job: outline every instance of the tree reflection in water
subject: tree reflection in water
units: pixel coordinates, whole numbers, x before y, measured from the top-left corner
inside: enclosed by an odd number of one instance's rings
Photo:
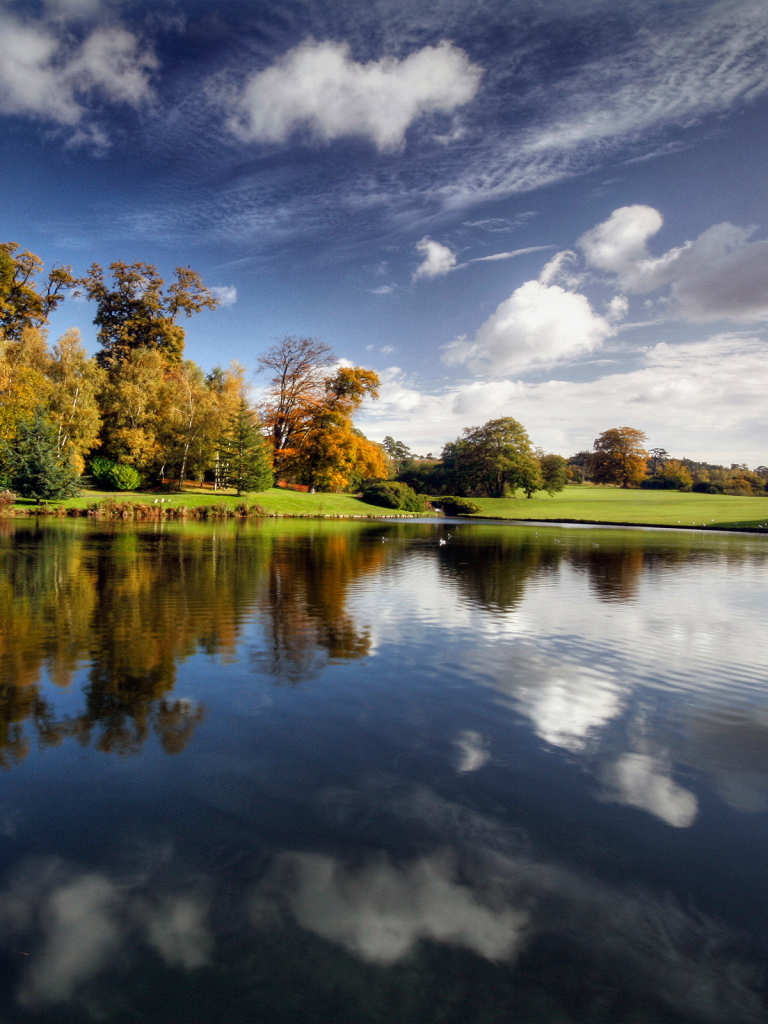
[[[153,733],[166,753],[185,749],[205,713],[204,706],[173,695],[179,664],[197,654],[235,662],[246,624],[256,619],[262,627],[258,640],[248,636],[250,668],[290,686],[317,676],[329,661],[365,658],[371,651],[371,631],[358,623],[348,601],[355,584],[416,553],[437,564],[441,577],[473,604],[498,613],[515,610],[532,578],[552,577],[564,563],[587,573],[596,595],[604,601],[632,601],[644,572],[681,565],[698,556],[681,541],[652,543],[646,533],[571,536],[565,545],[556,531],[462,525],[449,531],[432,525],[276,522],[240,524],[135,527],[121,524],[0,521],[0,763],[6,767],[28,755],[31,734],[43,746],[54,746],[69,736],[105,752],[136,754]],[[67,688],[81,670],[86,676],[84,710],[58,718],[40,683],[44,673],[55,686]]]

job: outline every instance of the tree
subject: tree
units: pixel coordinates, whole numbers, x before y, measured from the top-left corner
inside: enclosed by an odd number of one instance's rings
[[[300,446],[309,428],[313,414],[325,398],[325,386],[329,368],[336,359],[330,347],[316,339],[290,336],[285,336],[258,359],[259,371],[272,373],[267,385],[262,413],[272,441],[275,478],[279,477],[286,461]]]
[[[140,348],[128,352],[125,358],[109,365],[106,383],[100,396],[103,419],[101,438],[101,452],[116,462],[132,464],[138,471],[163,474],[166,454],[161,439],[164,424],[168,423],[166,376],[169,365],[162,353],[155,349]]]
[[[98,402],[98,394],[104,383],[105,375],[94,359],[88,356],[82,344],[79,330],[73,328],[60,337],[54,347],[53,356],[50,360],[48,373],[51,389],[48,406],[50,419],[57,425],[59,445],[62,450],[71,447],[77,468],[82,472],[86,456],[97,443],[101,424],[101,414]]]
[[[45,339],[40,330],[34,327],[25,327],[17,337],[0,341],[0,437],[8,439],[15,436],[18,420],[33,418],[38,405],[46,405],[51,388],[49,377],[50,358]]]
[[[285,461],[285,468],[298,479],[313,489],[340,490],[369,478],[379,478],[388,475],[383,449],[369,441],[352,423],[352,415],[360,406],[366,397],[378,398],[379,378],[375,372],[361,367],[341,367],[324,381],[323,394],[308,411],[303,422],[303,436],[299,445]]]
[[[16,435],[11,442],[3,441],[0,450],[0,460],[14,492],[23,497],[35,499],[38,503],[42,500],[60,500],[77,495],[78,474],[71,458],[71,451],[60,448],[57,428],[45,416],[42,409],[38,409],[33,418],[20,420],[17,425]]]
[[[540,468],[527,433],[519,422],[510,417],[488,421],[483,427],[465,428],[463,437],[446,445],[443,452],[443,460],[450,487],[460,495],[484,493],[491,497],[502,497],[506,491],[522,487],[529,495],[540,486]]]
[[[102,267],[94,262],[87,275],[78,282],[89,299],[97,303],[97,312],[93,322],[99,327],[98,338],[102,347],[96,358],[103,367],[124,360],[130,352],[142,348],[160,351],[171,362],[180,362],[183,354],[185,331],[176,321],[183,312],[188,317],[204,308],[215,309],[219,302],[204,285],[199,275],[187,267],[177,267],[175,273],[176,281],[164,292],[164,282],[154,265],[141,262],[129,264],[117,260],[109,266],[113,281],[111,288],[107,283]]]
[[[73,287],[77,284],[70,267],[54,267],[39,285],[36,279],[43,267],[43,262],[35,255],[27,251],[18,252],[19,246],[15,243],[0,243],[0,337],[17,340],[26,328],[39,328],[47,323],[49,315],[64,299],[64,291]]]
[[[594,478],[598,483],[620,484],[623,488],[639,484],[646,472],[648,454],[644,447],[647,435],[642,431],[627,427],[605,430],[594,442],[594,453],[591,460],[591,470]]]
[[[394,462],[398,473],[402,472],[408,464],[415,459],[410,449],[402,441],[396,441],[390,436],[386,436],[382,444],[385,451]]]
[[[255,414],[244,397],[241,399],[235,412],[230,418],[227,431],[220,444],[221,460],[224,466],[224,486],[235,486],[238,496],[244,492],[266,490],[271,486],[273,479],[271,459],[265,439]]]
[[[567,482],[567,462],[562,456],[554,454],[544,454],[540,459],[543,487],[550,495],[563,490]]]
[[[669,457],[668,451],[663,448],[657,447],[656,448],[650,449],[648,453],[648,459],[651,475],[655,477],[657,474],[659,466],[663,466],[665,462]]]

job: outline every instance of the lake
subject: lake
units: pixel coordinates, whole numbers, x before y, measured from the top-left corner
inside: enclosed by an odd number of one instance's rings
[[[426,522],[261,520],[212,524],[0,520],[0,874],[1,1020],[31,1022],[615,1022],[761,1021],[768,1019],[764,972],[768,913],[768,541],[761,537],[664,531]]]

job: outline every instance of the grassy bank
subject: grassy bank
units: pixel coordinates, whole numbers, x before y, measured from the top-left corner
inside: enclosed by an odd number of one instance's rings
[[[409,513],[402,513],[368,504],[349,494],[312,494],[273,488],[268,491],[238,496],[232,491],[222,491],[214,492],[197,488],[189,488],[182,491],[161,494],[141,492],[105,492],[94,490],[83,490],[78,497],[61,502],[52,502],[49,506],[85,510],[94,503],[104,501],[129,502],[160,507],[163,511],[184,506],[190,510],[201,506],[224,505],[233,510],[238,506],[259,504],[269,515],[308,515],[378,516],[385,515],[409,516]],[[36,507],[34,502],[21,500],[13,507],[19,511],[31,511]]]
[[[768,497],[741,497],[657,490],[627,489],[583,485],[566,487],[563,492],[552,496],[542,493],[528,500],[520,492],[516,498],[473,498],[482,509],[482,515],[515,520],[564,520],[645,525],[721,528],[765,528],[768,534]]]
[[[768,497],[738,497],[666,491],[636,490],[584,485],[566,487],[564,491],[553,496],[542,493],[529,500],[520,491],[516,498],[472,498],[483,511],[478,515],[518,521],[565,521],[727,529],[768,529]],[[127,501],[172,510],[184,505],[188,510],[211,505],[224,505],[234,511],[237,506],[259,504],[268,515],[305,516],[410,516],[366,503],[350,494],[311,494],[273,488],[265,492],[239,496],[231,492],[218,492],[189,488],[181,492],[157,493],[84,491],[77,497],[55,505],[82,510],[99,501]],[[14,508],[19,511],[32,511],[35,507],[33,502],[20,501]]]

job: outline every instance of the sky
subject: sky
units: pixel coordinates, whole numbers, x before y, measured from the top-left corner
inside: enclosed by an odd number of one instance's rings
[[[239,360],[259,393],[258,356],[284,335],[315,337],[331,346],[340,359],[376,369],[382,380],[380,399],[362,409],[358,423],[373,441],[390,434],[423,456],[490,419],[510,415],[524,424],[535,446],[569,456],[612,427],[634,426],[672,455],[720,463],[768,464],[766,343],[768,339],[768,3],[591,0],[411,0],[136,2],[0,2],[0,237],[81,275],[93,263],[148,261],[169,281],[176,266],[192,266],[222,303],[186,321],[186,354],[207,370]],[[97,350],[94,310],[85,300],[67,299],[51,318],[50,339],[77,325],[90,352]]]

